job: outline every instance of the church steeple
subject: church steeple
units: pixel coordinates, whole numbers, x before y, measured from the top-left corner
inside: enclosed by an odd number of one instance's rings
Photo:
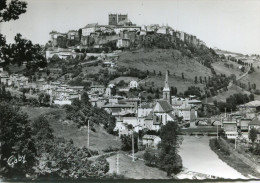
[[[171,104],[171,100],[170,91],[168,80],[168,71],[166,71],[165,85],[163,89],[163,100],[169,101],[167,102],[170,104]]]
[[[168,71],[166,71],[166,75],[165,82],[164,90],[167,89],[168,90],[169,89],[168,78]]]

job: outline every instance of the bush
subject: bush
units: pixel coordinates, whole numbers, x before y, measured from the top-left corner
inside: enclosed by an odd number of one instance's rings
[[[260,155],[260,144],[258,143],[255,147],[253,151],[253,154],[256,155]]]
[[[210,143],[209,144],[211,148],[211,149],[222,152],[224,155],[229,156],[230,154],[229,148],[223,143],[221,139],[217,140],[215,137],[214,139],[210,139]]]

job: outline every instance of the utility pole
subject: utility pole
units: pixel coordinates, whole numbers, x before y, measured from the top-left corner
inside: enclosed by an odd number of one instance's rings
[[[227,117],[226,114],[226,107],[225,110],[225,117]]]
[[[89,149],[90,142],[89,135],[90,137],[89,132],[89,124],[90,126],[89,121],[88,119],[88,147]]]
[[[218,139],[218,123],[217,125],[217,141]]]
[[[116,163],[117,167],[117,173],[119,176],[119,152],[117,152],[117,159]]]
[[[134,156],[134,129],[132,129],[132,153],[133,157],[132,161],[134,162],[135,161]]]
[[[138,109],[138,102],[137,105],[137,118],[138,132],[138,139],[137,143],[139,146],[139,122]]]
[[[206,99],[206,105],[207,103],[207,91],[205,89]]]
[[[235,150],[236,148],[236,139],[238,138],[235,138]]]

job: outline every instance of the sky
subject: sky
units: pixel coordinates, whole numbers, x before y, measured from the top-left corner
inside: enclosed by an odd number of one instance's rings
[[[7,42],[13,42],[13,38],[17,33],[21,33],[24,37],[33,41],[33,43],[45,44],[49,39],[49,33],[53,30],[62,32],[66,32],[73,29],[77,30],[90,23],[108,24],[108,13],[128,14],[128,18],[134,23],[138,25],[146,25],[153,24],[168,25],[177,30],[183,31],[187,33],[195,35],[200,39],[204,41],[208,46],[212,48],[216,47],[220,49],[247,54],[260,54],[260,0],[24,0],[28,3],[27,12],[21,16],[18,20],[8,22],[0,24],[0,32],[6,36]]]

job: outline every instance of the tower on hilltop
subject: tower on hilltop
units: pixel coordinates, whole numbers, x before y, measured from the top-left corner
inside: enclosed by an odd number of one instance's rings
[[[128,15],[126,14],[118,14],[118,22],[123,21],[128,19]]]
[[[117,25],[117,21],[118,23],[117,19],[118,20],[117,18],[117,14],[109,14],[109,25]]]
[[[163,89],[163,100],[165,100],[170,104],[171,104],[171,100],[170,91],[168,80],[168,71],[166,71],[165,85]]]

